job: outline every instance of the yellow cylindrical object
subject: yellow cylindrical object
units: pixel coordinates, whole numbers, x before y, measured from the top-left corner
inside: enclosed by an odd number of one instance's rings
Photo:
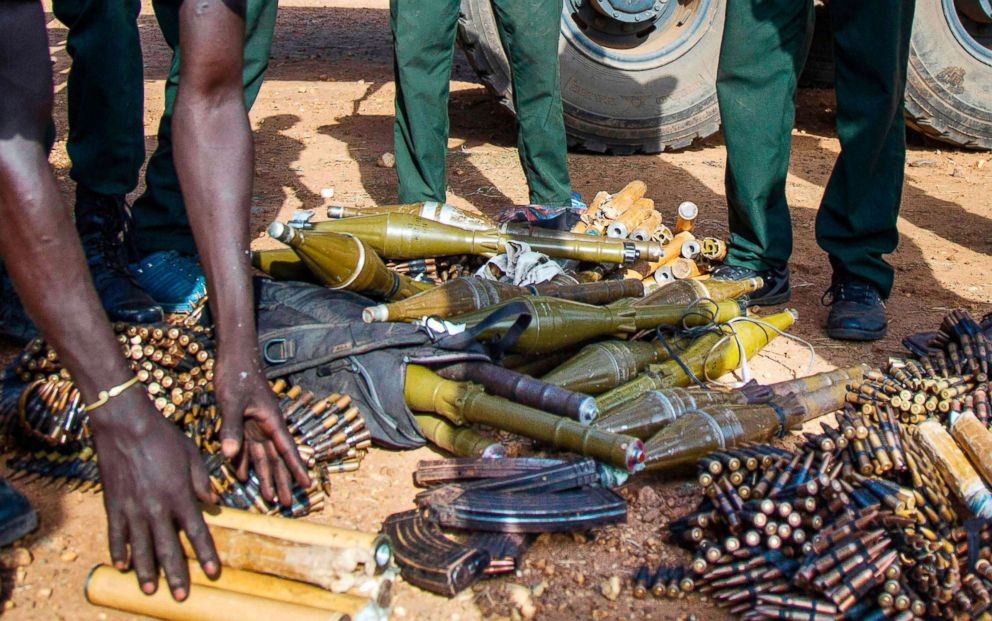
[[[426,414],[416,414],[415,417],[423,435],[434,445],[458,457],[502,458],[506,456],[506,449],[502,444],[495,440],[483,436],[470,427],[457,427],[451,424],[447,419]]]
[[[375,560],[376,564],[383,567],[389,564],[392,557],[392,545],[388,538],[379,533],[372,533],[337,527],[300,520],[254,513],[232,508],[215,506],[202,506],[204,519],[207,525],[250,532],[300,544],[340,548],[353,548],[365,551]]]
[[[626,238],[633,229],[650,218],[651,214],[655,213],[654,204],[653,200],[641,198],[635,201],[634,205],[621,214],[611,223],[607,227],[606,231],[608,237]]]
[[[331,589],[347,574],[354,573],[360,564],[364,564],[371,574],[373,568],[369,562],[368,552],[355,548],[337,548],[307,544],[300,544],[256,533],[211,526],[210,531],[222,565],[239,569],[275,575]],[[196,554],[185,537],[180,537],[187,557],[192,557]]]
[[[643,198],[647,190],[646,184],[642,181],[635,179],[618,192],[610,197],[609,201],[603,205],[602,209],[608,218],[615,219],[624,213],[634,205],[639,199]]]
[[[690,232],[693,230],[698,214],[698,206],[694,203],[690,201],[685,201],[678,206],[677,212],[677,216],[674,229],[675,233]]]
[[[955,492],[963,503],[979,518],[992,518],[992,494],[955,440],[937,420],[930,419],[918,424],[913,436],[937,467],[943,479]]]
[[[266,599],[311,607],[350,615],[354,615],[371,604],[371,599],[347,593],[334,593],[315,586],[274,576],[226,567],[222,568],[220,576],[216,579],[209,578],[202,570],[199,564],[189,560],[190,581],[196,591],[197,586],[209,587],[228,592],[250,595],[258,595],[263,594]]]
[[[951,413],[949,417],[950,433],[967,456],[986,484],[992,485],[992,432],[970,410],[959,413]]]
[[[152,595],[146,595],[141,591],[134,572],[120,572],[108,566],[98,565],[90,573],[85,581],[84,592],[87,601],[91,604],[168,620],[185,621],[245,621],[249,619],[290,619],[294,621],[342,621],[351,620],[349,615],[294,603],[288,603],[254,595],[225,591],[217,588],[199,585],[191,589],[186,601],[176,602],[171,596],[170,590],[164,577],[160,577],[157,591]]]
[[[700,275],[701,273],[696,262],[690,259],[680,258],[672,262],[670,266],[672,271],[672,274],[676,279],[683,280],[694,278]]]
[[[673,237],[672,241],[664,246],[663,254],[657,263],[657,266],[668,265],[683,255],[683,246],[687,243],[696,240],[691,232],[685,231],[677,234]]]
[[[635,226],[631,231],[629,237],[632,239],[640,241],[646,241],[650,240],[654,237],[657,230],[661,225],[662,221],[662,214],[653,208],[652,208],[647,217]]]

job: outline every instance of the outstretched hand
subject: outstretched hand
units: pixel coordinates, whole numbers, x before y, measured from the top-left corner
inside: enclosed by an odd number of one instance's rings
[[[129,389],[89,415],[96,447],[108,525],[109,549],[114,566],[121,571],[134,567],[142,592],[154,594],[158,583],[158,566],[163,569],[173,597],[181,602],[188,596],[190,579],[185,555],[178,536],[178,529],[184,531],[206,575],[216,577],[220,569],[217,552],[196,500],[217,503],[205,468],[195,445],[156,410],[141,387]]]
[[[305,489],[311,485],[306,467],[286,426],[274,393],[256,364],[251,364],[248,356],[225,359],[222,355],[218,360],[215,372],[216,395],[222,418],[221,445],[223,454],[236,465],[238,478],[247,480],[249,465],[253,465],[258,478],[263,497],[271,502],[277,499],[285,506],[291,503],[293,481]]]

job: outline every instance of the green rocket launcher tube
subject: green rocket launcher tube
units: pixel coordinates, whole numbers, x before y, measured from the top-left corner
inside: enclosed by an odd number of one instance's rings
[[[643,445],[641,440],[629,436],[607,433],[573,421],[514,403],[508,400],[487,394],[477,385],[446,380],[425,367],[411,364],[407,366],[405,396],[408,406],[415,411],[437,413],[457,424],[468,422],[487,425],[539,441],[561,449],[587,456],[631,472],[639,471],[643,458]]]
[[[421,218],[412,214],[390,213],[386,214],[322,221],[314,224],[314,230],[353,234],[366,242],[385,259],[412,259],[459,254],[473,254],[491,257],[505,251],[508,241],[527,243],[533,250],[555,257],[584,261],[622,264],[638,260],[639,253],[634,245],[628,241],[587,236],[583,238],[531,237],[500,232],[495,229],[471,231]]]
[[[511,348],[515,352],[533,354],[549,353],[602,336],[620,333],[632,334],[639,330],[652,329],[659,325],[702,325],[712,321],[721,322],[741,315],[742,310],[736,302],[706,303],[694,305],[691,313],[685,306],[659,306],[632,308],[599,307],[570,301],[540,296],[517,298],[493,307],[453,317],[450,321],[473,326],[483,321],[495,310],[507,304],[520,304],[533,319]],[[481,338],[500,337],[508,331],[515,321],[512,317],[496,323],[480,333]]]

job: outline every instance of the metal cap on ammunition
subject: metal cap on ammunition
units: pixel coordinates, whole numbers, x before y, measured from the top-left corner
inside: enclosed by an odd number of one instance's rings
[[[381,304],[374,306],[365,308],[362,312],[362,318],[365,323],[384,322],[388,320],[389,311],[386,305]]]
[[[267,230],[269,236],[285,243],[294,236],[294,232],[292,228],[283,223],[278,221],[274,221],[269,226]]]

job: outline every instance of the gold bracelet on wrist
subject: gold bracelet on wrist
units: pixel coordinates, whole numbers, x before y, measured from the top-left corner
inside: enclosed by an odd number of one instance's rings
[[[110,399],[118,396],[132,386],[138,383],[139,379],[135,376],[128,380],[107,390],[98,392],[98,400],[91,404],[86,405],[83,409],[84,412],[89,412],[108,403]]]

